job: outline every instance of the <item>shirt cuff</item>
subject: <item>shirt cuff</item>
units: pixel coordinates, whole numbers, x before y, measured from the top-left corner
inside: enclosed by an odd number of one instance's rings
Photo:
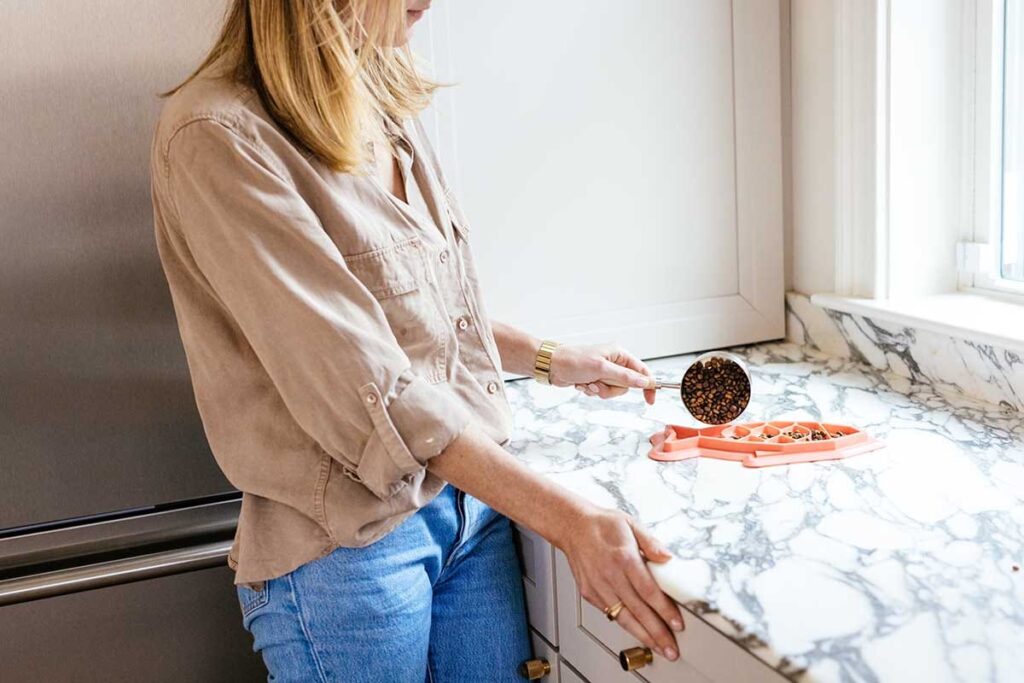
[[[361,387],[363,402],[372,421],[373,430],[361,455],[356,471],[361,482],[380,499],[390,498],[411,480],[413,475],[425,467],[429,459],[439,454],[460,435],[472,420],[472,415],[464,406],[408,368],[400,374],[396,383],[396,396],[387,403],[376,384],[371,382]]]

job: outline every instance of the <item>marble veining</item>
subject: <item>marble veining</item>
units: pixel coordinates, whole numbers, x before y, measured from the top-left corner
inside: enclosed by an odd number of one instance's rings
[[[751,363],[754,397],[741,420],[788,419],[831,420],[858,426],[887,441],[886,449],[838,461],[754,469],[705,458],[662,464],[646,458],[649,436],[667,423],[695,425],[672,392],[661,392],[655,406],[647,407],[639,393],[604,401],[529,381],[511,382],[507,388],[515,413],[515,432],[508,448],[531,467],[597,503],[626,510],[651,528],[677,556],[654,571],[667,593],[793,681],[1024,681],[1024,568],[1024,519],[1024,421],[1020,413],[913,379],[794,344],[770,344],[737,349]],[[657,376],[678,377],[693,357],[681,356],[650,362]]]
[[[834,356],[856,360],[916,381],[931,383],[942,393],[967,395],[1001,405],[1006,410],[1024,412],[1024,360],[1018,352],[970,340],[819,307],[812,303],[806,295],[791,292],[786,296],[787,332],[790,341],[810,346]]]

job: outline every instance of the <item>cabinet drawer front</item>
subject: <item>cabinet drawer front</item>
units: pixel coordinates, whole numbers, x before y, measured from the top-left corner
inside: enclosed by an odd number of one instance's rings
[[[633,673],[622,671],[618,658],[619,651],[638,644],[630,635],[605,619],[602,612],[595,610],[606,623],[622,633],[604,633],[604,639],[599,638],[585,628],[581,621],[581,604],[588,605],[578,594],[567,560],[561,552],[556,552],[555,564],[557,607],[560,634],[562,638],[559,649],[560,655],[579,673],[592,683],[643,683],[644,679]],[[563,667],[563,681],[573,680],[568,676],[569,667]],[[680,683],[689,683],[690,679],[679,678],[677,673],[676,680]],[[652,666],[658,665],[662,660],[657,660]]]
[[[561,663],[561,683],[589,683],[574,671],[568,663],[563,660]]]
[[[562,681],[560,669],[560,662],[557,650],[550,645],[545,639],[534,630],[531,629],[530,635],[535,659],[541,659],[547,661],[551,668],[550,673],[538,680],[548,683],[559,683]]]
[[[555,598],[554,567],[554,548],[538,534],[516,525],[515,530],[516,541],[519,548],[522,565],[523,582],[530,626],[557,649],[559,645]]]
[[[656,654],[653,663],[631,674],[622,672],[618,662],[618,653],[625,649],[643,645],[615,623],[608,621],[602,611],[581,599],[576,588],[567,562],[561,553],[556,553],[556,575],[561,641],[560,653],[589,679],[596,681],[644,681],[658,683],[785,683],[780,675],[688,610],[682,610],[687,629],[676,635],[681,658],[672,663]],[[622,678],[609,675],[613,667]],[[599,666],[591,667],[589,662],[599,662]]]

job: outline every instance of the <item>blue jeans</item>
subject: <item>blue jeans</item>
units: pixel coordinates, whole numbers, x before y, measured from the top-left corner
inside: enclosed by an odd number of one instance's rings
[[[446,485],[436,498],[378,541],[364,548],[340,548],[281,577],[266,581],[260,591],[237,585],[244,626],[254,637],[254,650],[261,653],[271,681],[298,682],[436,683],[521,681],[516,672],[518,664],[531,656],[519,567],[509,520],[451,485]]]

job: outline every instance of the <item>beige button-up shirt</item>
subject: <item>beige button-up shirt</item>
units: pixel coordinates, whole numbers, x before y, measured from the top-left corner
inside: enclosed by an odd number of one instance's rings
[[[417,119],[391,130],[407,143],[407,170],[421,195],[420,209],[400,201],[373,176],[335,173],[292,142],[269,116],[252,88],[202,77],[167,99],[152,139],[151,175],[157,247],[172,297],[201,418],[214,456],[229,481],[244,493],[238,529],[228,560],[237,584],[257,583],[286,573],[341,546],[364,546],[377,540],[434,497],[445,484],[424,467],[474,420],[500,445],[510,439],[511,413],[502,383],[499,354],[482,300],[469,243],[470,227],[449,190],[435,156]]]

